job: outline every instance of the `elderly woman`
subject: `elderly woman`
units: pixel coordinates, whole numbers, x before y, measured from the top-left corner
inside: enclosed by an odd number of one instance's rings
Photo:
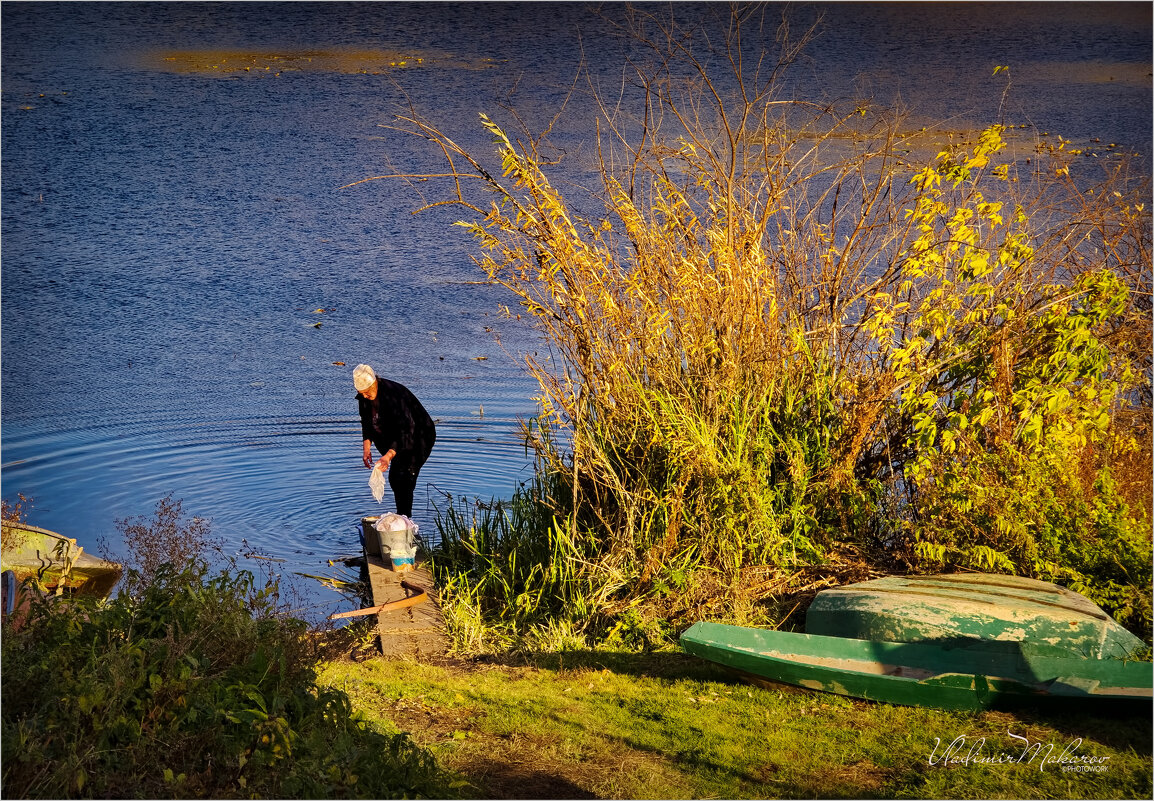
[[[363,444],[363,462],[366,467],[372,466],[371,444],[383,455],[376,463],[388,474],[398,513],[411,517],[414,492],[420,468],[427,461],[436,439],[435,425],[431,417],[413,393],[401,384],[378,377],[368,364],[360,364],[353,370],[353,381],[357,392]]]

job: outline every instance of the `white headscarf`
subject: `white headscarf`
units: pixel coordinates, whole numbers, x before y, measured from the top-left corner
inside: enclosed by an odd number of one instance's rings
[[[354,385],[359,392],[364,391],[371,387],[376,380],[376,376],[372,368],[366,364],[359,364],[353,371],[353,381]]]

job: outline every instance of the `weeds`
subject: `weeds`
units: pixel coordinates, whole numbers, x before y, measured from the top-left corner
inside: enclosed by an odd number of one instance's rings
[[[14,524],[27,523],[27,515],[32,506],[32,500],[20,493],[17,501],[0,500],[0,522]],[[20,548],[27,539],[27,534],[9,526],[2,526],[3,537],[0,546],[4,552],[14,551]]]
[[[153,517],[149,519],[139,516],[117,520],[116,524],[129,554],[125,557],[113,554],[105,540],[100,541],[101,550],[111,553],[111,559],[133,566],[125,580],[125,591],[132,592],[149,585],[159,569],[166,564],[179,568],[183,565],[206,561],[211,555],[222,556],[225,541],[211,536],[211,520],[184,514],[182,500],[176,500],[169,494],[157,502]]]
[[[439,543],[432,556],[432,567],[442,599],[451,599],[447,612],[450,629],[464,650],[499,650],[515,645],[520,635],[537,627],[582,631],[589,625],[596,585],[589,572],[590,565],[562,529],[555,525],[551,510],[540,501],[545,494],[537,484],[530,488],[520,488],[509,501],[450,505],[438,514]]]
[[[32,500],[21,493],[18,496],[18,501],[11,502],[6,499],[0,500],[0,520],[7,522],[18,523],[26,521],[28,511],[32,505]]]

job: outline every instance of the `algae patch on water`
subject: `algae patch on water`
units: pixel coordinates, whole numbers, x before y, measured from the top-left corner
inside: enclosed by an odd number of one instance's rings
[[[383,74],[394,70],[433,66],[445,68],[478,70],[493,66],[497,63],[491,59],[464,59],[447,54],[419,53],[374,49],[350,49],[254,50],[199,49],[155,51],[145,54],[143,60],[146,67],[183,74],[242,76],[280,75],[287,72],[314,72],[348,74]]]

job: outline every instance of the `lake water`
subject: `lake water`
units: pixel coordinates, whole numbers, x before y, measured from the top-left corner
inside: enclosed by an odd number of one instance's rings
[[[281,558],[283,572],[329,573],[328,558],[358,552],[358,519],[390,508],[372,500],[362,462],[351,369],[362,361],[412,388],[438,422],[438,444],[422,473],[413,514],[427,534],[449,498],[506,497],[532,474],[517,424],[534,413],[533,384],[521,371],[515,354],[534,347],[532,334],[497,318],[500,290],[482,285],[456,211],[411,216],[419,200],[399,181],[352,182],[387,172],[387,160],[413,171],[441,169],[434,153],[383,128],[407,100],[476,152],[491,152],[476,119],[510,97],[532,125],[546,122],[569,88],[582,53],[603,85],[619,82],[626,46],[610,35],[611,25],[579,4],[7,3],[2,6],[2,366],[0,408],[3,498],[32,497],[31,522],[79,538],[91,551],[99,538],[118,544],[117,519],[151,515],[157,500],[170,493],[234,547]],[[996,64],[1012,67],[1007,116],[1081,142],[1094,137],[1150,157],[1150,4],[909,4],[798,6],[798,22],[825,13],[824,29],[794,73],[788,90],[809,99],[840,97],[862,87],[882,100],[899,99],[922,117],[962,126],[993,121],[1003,85],[990,77]],[[589,151],[592,111],[576,99],[557,135],[577,165]],[[345,601],[320,593],[310,614],[325,614]],[[237,54],[275,52],[296,60],[245,62]],[[700,5],[676,4],[677,13],[691,19],[706,13]],[[618,20],[624,7],[609,5],[606,14]]]

